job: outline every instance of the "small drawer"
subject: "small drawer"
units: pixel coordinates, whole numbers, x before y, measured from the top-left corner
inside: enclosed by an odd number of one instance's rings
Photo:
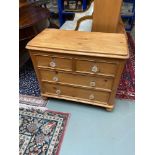
[[[42,56],[41,56],[37,56],[37,66],[40,67],[49,67],[53,69],[60,69],[70,71],[72,70],[72,59],[59,57]]]
[[[113,82],[113,78],[99,77],[84,75],[76,74],[67,73],[54,71],[44,70],[40,70],[41,79],[44,81],[60,82],[62,83],[75,85],[91,87],[91,88],[95,88],[106,89],[111,90],[112,88]]]
[[[88,73],[101,74],[114,76],[116,74],[117,68],[117,64],[112,62],[99,62],[82,60],[77,60],[76,63],[76,72],[83,72]]]
[[[90,102],[98,102],[102,104],[108,103],[109,98],[110,94],[109,92],[97,91],[79,88],[72,87],[68,86],[64,86],[56,84],[54,84],[43,82],[43,93],[46,94],[52,94],[60,97],[62,96],[71,97],[79,99],[86,100]]]

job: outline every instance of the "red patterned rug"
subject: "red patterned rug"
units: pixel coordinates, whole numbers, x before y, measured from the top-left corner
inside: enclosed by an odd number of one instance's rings
[[[132,37],[129,33],[127,33],[128,37],[128,43],[129,47],[130,57],[127,61],[127,62],[122,75],[121,77],[120,84],[117,91],[116,97],[120,99],[128,99],[135,100],[135,43]]]
[[[57,112],[48,110],[44,110],[31,108],[20,108],[19,111],[19,155],[58,155],[60,150],[60,149],[63,139],[70,114],[68,113]]]

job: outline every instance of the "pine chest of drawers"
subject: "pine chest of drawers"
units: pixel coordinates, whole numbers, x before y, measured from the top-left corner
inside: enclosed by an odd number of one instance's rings
[[[69,100],[103,107],[110,111],[114,108],[114,104],[115,96],[116,92],[124,65],[129,56],[127,42],[124,34],[119,34],[110,33],[90,32],[68,31],[62,30],[50,29],[46,29],[43,31],[29,42],[26,47],[29,51],[37,76],[40,85],[41,93],[42,97],[50,97]]]

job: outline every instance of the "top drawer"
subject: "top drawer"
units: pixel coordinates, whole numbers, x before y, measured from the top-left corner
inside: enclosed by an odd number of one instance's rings
[[[102,74],[106,75],[113,76],[115,75],[117,70],[117,66],[118,66],[116,62],[110,61],[112,62],[108,61],[102,62],[98,62],[91,60],[76,60],[76,72],[82,72],[89,73],[98,74]]]
[[[71,71],[72,69],[72,59],[70,58],[61,57],[51,56],[43,56],[37,55],[36,58],[37,62],[37,66],[39,67],[43,67],[47,68],[45,67],[49,68],[49,67],[53,69],[58,69],[62,70]]]

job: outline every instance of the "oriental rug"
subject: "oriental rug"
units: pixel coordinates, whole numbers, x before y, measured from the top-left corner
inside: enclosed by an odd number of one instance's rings
[[[20,106],[19,113],[19,154],[22,155],[57,155],[59,154],[60,146],[61,146],[65,131],[69,115],[68,113],[64,113],[46,110],[35,109],[31,108],[21,108]]]
[[[25,95],[19,94],[19,102],[20,104],[24,104],[32,106],[45,107],[47,103],[48,100],[44,100],[40,97],[33,96],[27,95]]]

